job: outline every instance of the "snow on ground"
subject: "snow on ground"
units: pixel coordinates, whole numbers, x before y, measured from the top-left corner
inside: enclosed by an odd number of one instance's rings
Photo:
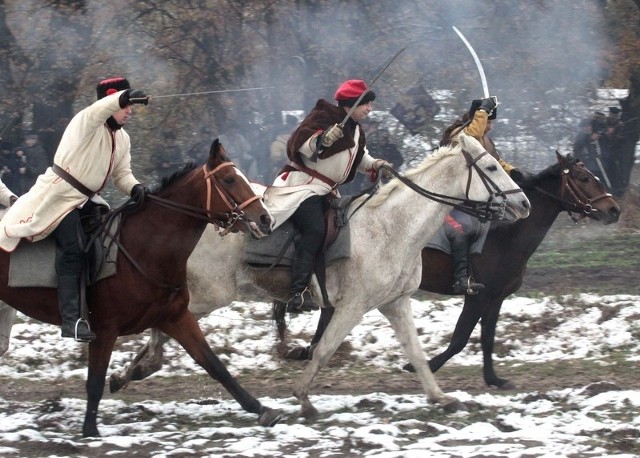
[[[307,423],[297,416],[299,408],[296,398],[259,398],[263,404],[282,409],[286,418],[272,429],[257,426],[255,415],[245,413],[235,402],[225,400],[176,402],[170,399],[154,400],[130,404],[105,396],[100,406],[99,427],[103,438],[81,439],[80,434],[86,400],[66,397],[28,404],[0,398],[0,456],[20,456],[25,443],[48,450],[47,456],[92,456],[155,456],[331,457],[339,456],[412,457],[491,457],[638,456],[631,454],[611,455],[601,439],[604,430],[611,440],[640,440],[640,391],[619,389],[598,392],[583,387],[540,393],[499,393],[493,390],[476,396],[462,391],[449,393],[471,406],[470,411],[447,414],[418,394],[394,395],[380,393],[352,396],[311,395],[311,400],[322,415],[316,423]],[[593,360],[595,364],[605,364],[613,352],[633,361],[640,359],[640,296],[597,296],[585,294],[578,297],[544,298],[539,299],[512,297],[504,302],[497,332],[505,349],[494,358],[499,369],[500,362],[543,361],[570,359]],[[236,302],[230,307],[216,311],[200,322],[212,347],[230,350],[219,355],[233,375],[245,369],[271,371],[282,367],[268,350],[275,342],[274,330],[268,321],[270,304]],[[21,316],[14,327],[10,349],[2,358],[1,379],[31,379],[43,382],[68,378],[82,384],[87,369],[78,357],[78,344],[59,337],[59,329]],[[407,360],[382,315],[372,311],[350,335],[351,354],[359,363],[377,367],[382,371],[401,366]],[[414,314],[425,354],[433,356],[445,348],[463,302],[458,297],[439,300],[413,300]],[[155,377],[189,375],[202,370],[173,342],[165,347],[165,366]],[[292,339],[304,344],[315,329],[317,314],[305,314],[290,321],[289,328]],[[118,343],[113,354],[110,372],[131,360],[145,336]],[[480,344],[471,343],[447,364],[481,366]],[[541,318],[556,320],[547,333],[521,340],[518,330]]]

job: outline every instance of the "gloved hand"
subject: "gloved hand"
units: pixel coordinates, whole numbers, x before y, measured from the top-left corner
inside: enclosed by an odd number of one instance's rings
[[[529,186],[533,185],[535,180],[535,176],[527,172],[524,172],[514,167],[509,174],[513,181],[520,186],[525,186],[529,185]]]
[[[493,111],[497,106],[497,99],[494,97],[490,97],[486,98],[483,98],[479,108],[480,109],[484,111],[488,114],[491,114]]]
[[[137,90],[129,89],[122,93],[119,99],[120,108],[124,108],[130,105],[135,104],[139,104],[148,105],[149,98],[142,90]]]
[[[146,194],[150,192],[148,188],[141,184],[137,184],[132,187],[131,193],[131,198],[134,202],[136,208],[141,206],[144,201]]]
[[[321,138],[320,143],[322,147],[327,148],[331,146],[334,142],[344,137],[344,133],[342,128],[339,124],[335,124],[329,128],[322,134]]]
[[[381,169],[382,169],[383,177],[386,178],[392,178],[393,176],[385,167],[393,168],[392,164],[385,160],[379,159],[373,163],[370,180],[371,179],[372,183],[376,181]]]

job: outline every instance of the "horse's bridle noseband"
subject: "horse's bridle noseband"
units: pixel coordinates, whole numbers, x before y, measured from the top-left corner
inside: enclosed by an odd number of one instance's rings
[[[474,159],[468,152],[461,150],[466,162],[469,170],[465,194],[465,198],[459,198],[432,192],[425,189],[417,185],[401,175],[394,169],[385,165],[382,166],[408,187],[419,194],[436,202],[449,205],[461,211],[477,218],[482,222],[494,219],[503,219],[506,212],[506,203],[507,195],[522,192],[521,188],[503,191],[487,175],[477,164],[480,159],[488,153],[485,151]],[[469,195],[471,184],[473,169],[477,172],[483,183],[490,195],[487,201],[477,201],[469,199]],[[493,199],[501,196],[501,202],[494,202]]]
[[[560,172],[561,184],[561,192],[559,197],[537,186],[533,187],[538,191],[550,197],[559,202],[566,207],[570,217],[576,223],[589,215],[593,212],[599,211],[593,207],[593,203],[603,199],[613,197],[610,193],[605,192],[603,186],[603,191],[600,195],[590,198],[580,189],[576,183],[576,178],[572,175],[573,169],[580,163],[576,161],[568,167],[564,167]],[[585,168],[584,171],[597,180],[597,178],[592,172]],[[580,213],[578,217],[574,216],[571,212]],[[572,200],[566,199],[568,194]]]
[[[212,170],[208,171],[205,164],[201,167],[207,186],[205,208],[179,203],[150,194],[147,197],[152,201],[158,204],[175,210],[181,213],[206,221],[224,229],[228,230],[238,222],[245,219],[244,209],[253,202],[262,198],[256,195],[239,204],[226,192],[215,175],[221,169],[227,167],[235,167],[234,162],[228,161],[220,164]],[[212,188],[216,191],[218,195],[224,203],[228,210],[223,212],[212,210]]]

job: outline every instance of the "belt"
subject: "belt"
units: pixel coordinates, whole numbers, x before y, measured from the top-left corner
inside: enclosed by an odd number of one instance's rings
[[[52,168],[55,174],[56,174],[67,182],[71,185],[77,190],[86,196],[90,198],[94,196],[97,192],[92,191],[81,183],[65,170],[53,163]]]

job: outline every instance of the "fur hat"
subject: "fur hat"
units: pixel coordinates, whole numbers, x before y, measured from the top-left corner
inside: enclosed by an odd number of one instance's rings
[[[474,99],[476,100],[472,100],[472,102],[471,106],[469,110],[469,118],[472,119],[476,111],[479,109],[482,102],[482,99]],[[497,115],[497,108],[498,107],[494,108],[492,112],[488,118],[489,120],[493,120],[496,119]]]
[[[363,80],[347,80],[339,86],[333,98],[338,102],[338,106],[353,106],[362,93],[366,91],[368,88],[366,84]],[[368,91],[359,103],[361,105],[369,103],[375,100],[376,96],[373,91]]]
[[[99,100],[108,95],[124,90],[131,89],[131,87],[127,79],[123,77],[114,77],[100,81],[96,87],[97,93],[97,99]]]

